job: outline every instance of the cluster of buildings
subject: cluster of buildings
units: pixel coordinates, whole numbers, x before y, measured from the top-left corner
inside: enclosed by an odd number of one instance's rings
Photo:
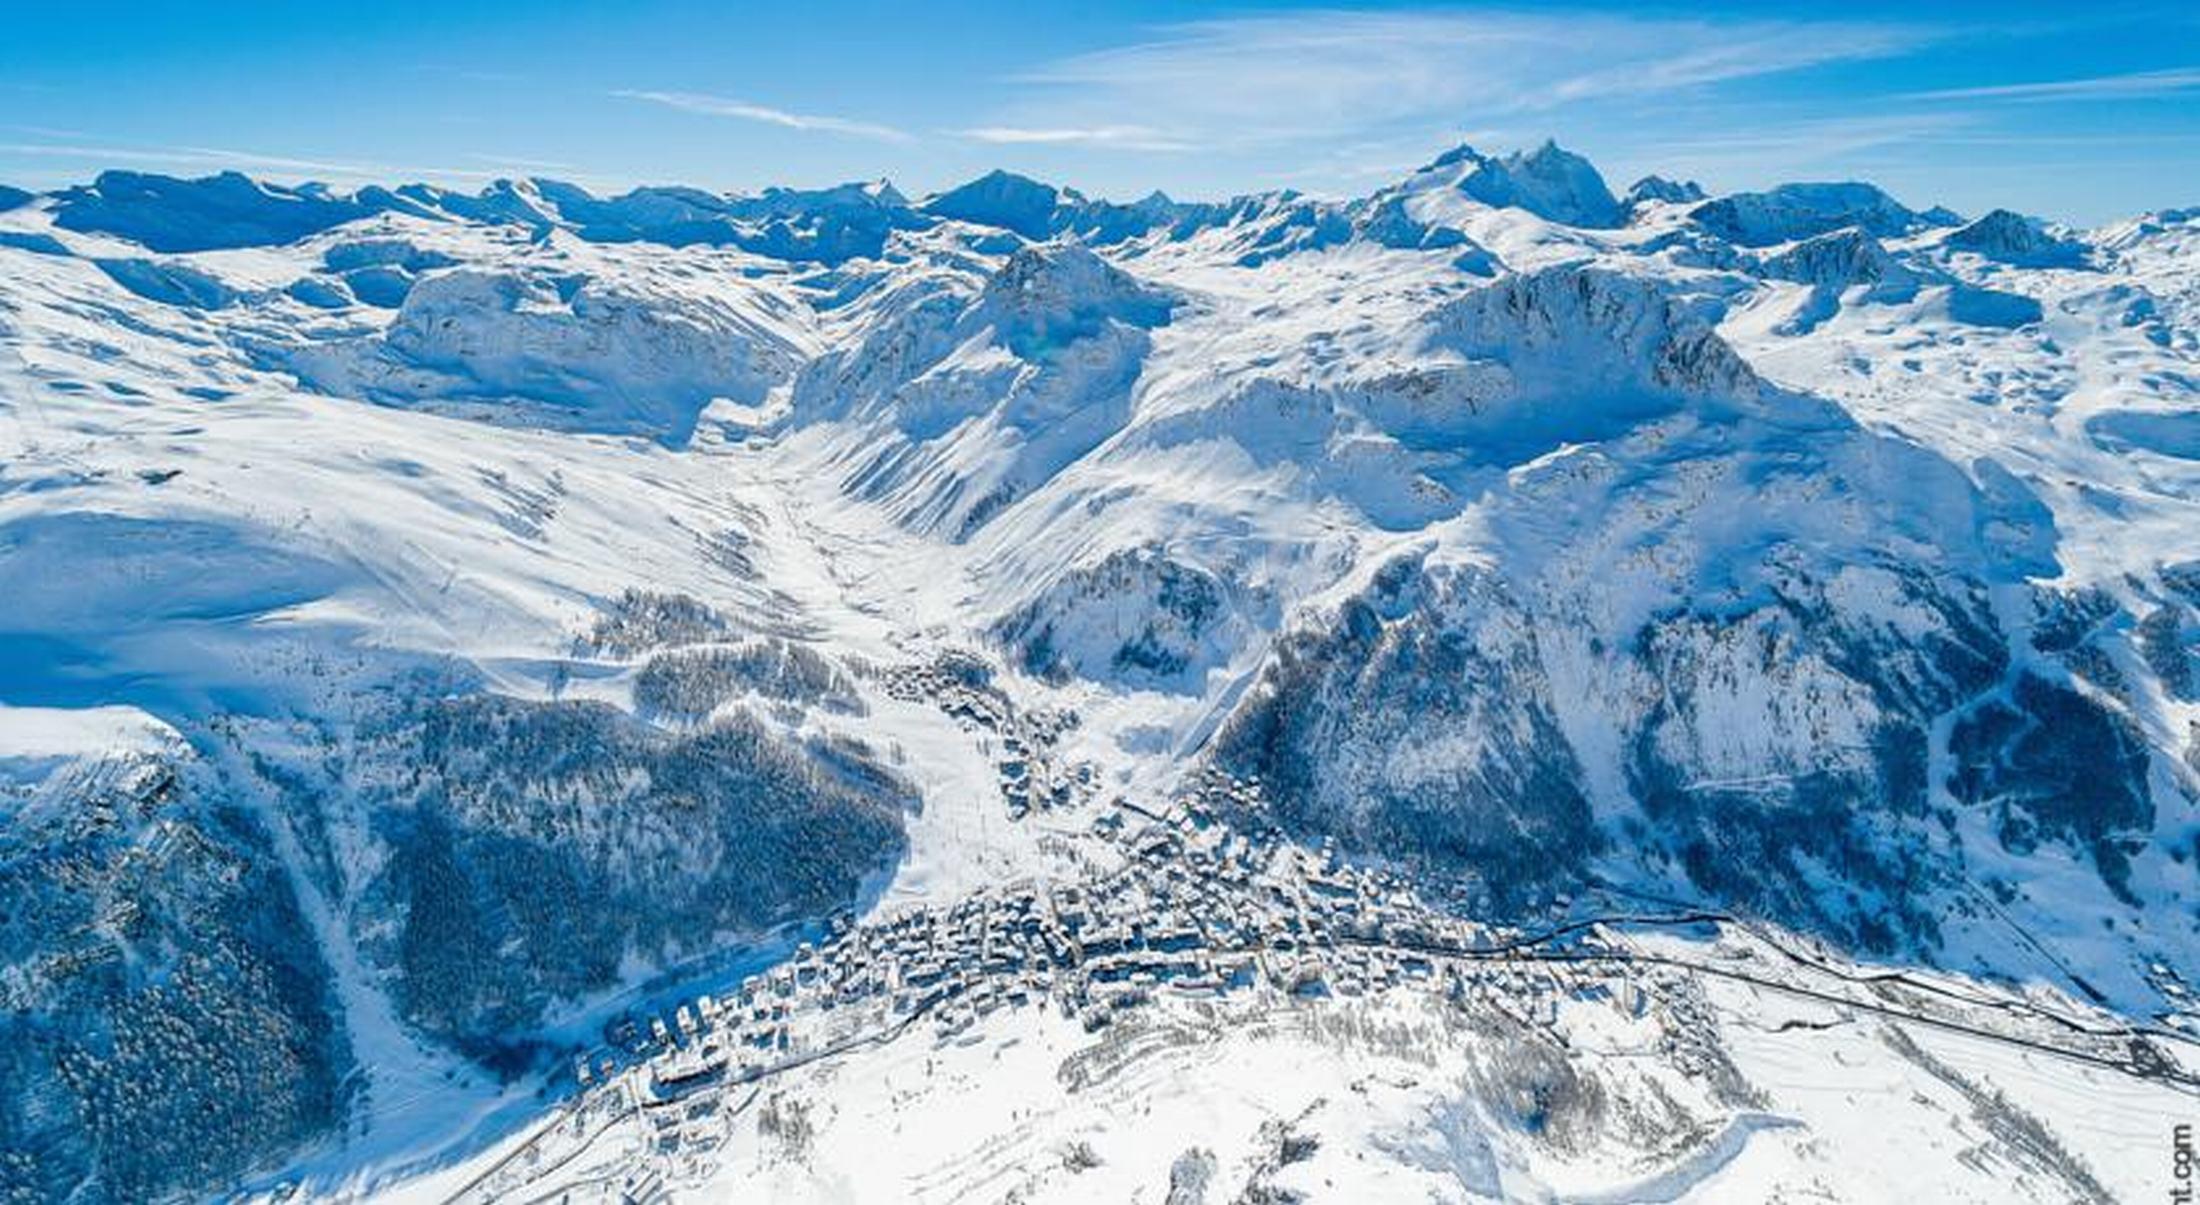
[[[2151,960],[2144,969],[2145,978],[2166,1005],[2155,1016],[2160,1023],[2195,1038],[2200,1038],[2200,992],[2195,992],[2170,965],[2160,960]]]
[[[1632,981],[1613,987],[1611,970],[1473,955],[1499,951],[1511,934],[1426,905],[1402,874],[1344,864],[1325,852],[1255,836],[1223,823],[1194,795],[1157,814],[1119,800],[1094,826],[1114,851],[1114,870],[1082,882],[1021,882],[978,893],[946,906],[910,909],[855,925],[839,919],[823,942],[798,945],[789,959],[723,993],[700,998],[653,1022],[631,1065],[597,1053],[578,1064],[583,1085],[624,1084],[672,1136],[701,1116],[688,1102],[711,1089],[754,1082],[818,1059],[915,1030],[942,1042],[975,1041],[976,1022],[997,1010],[1043,1006],[1099,1031],[1120,1013],[1166,996],[1203,997],[1252,988],[1299,996],[1355,996],[1413,985],[1484,1001],[1526,1024],[1551,1024],[1562,998],[1594,998],[1640,1013],[1644,994]]]
[[[1537,936],[1477,922],[1450,897],[1431,904],[1426,880],[1360,864],[1219,818],[1257,815],[1259,784],[1208,771],[1160,812],[1117,798],[1093,824],[1108,870],[1080,880],[1008,883],[943,906],[912,908],[856,923],[845,916],[782,962],[726,991],[698,998],[630,1035],[626,1059],[589,1055],[576,1068],[582,1088],[555,1122],[479,1182],[486,1201],[504,1186],[538,1186],[604,1135],[646,1146],[659,1169],[706,1166],[774,1076],[860,1048],[908,1037],[949,1044],[978,1042],[980,1020],[1004,1009],[1049,1008],[1095,1032],[1154,1000],[1259,992],[1275,997],[1353,997],[1402,988],[1431,991],[1484,1018],[1502,1017],[1568,1045],[1559,1012],[1569,1001],[1610,1008],[1622,1022],[1656,1013],[1665,1034],[1715,1031],[1681,983],[1690,972],[1672,959],[1641,958],[1624,937],[1587,922]],[[657,1183],[611,1186],[635,1200],[663,1188]],[[978,709],[983,690],[960,700],[973,717],[1009,714]],[[1741,960],[1752,948],[1721,944],[1717,956]]]
[[[912,908],[857,924],[837,918],[818,942],[797,944],[789,958],[724,992],[701,996],[645,1023],[624,1027],[616,1051],[595,1051],[575,1063],[581,1090],[548,1126],[459,1195],[484,1202],[553,1182],[647,1200],[684,1166],[708,1164],[771,1077],[862,1047],[908,1036],[945,1044],[978,1042],[978,1021],[1003,1009],[1047,1008],[1101,1031],[1125,1012],[1167,997],[1200,998],[1247,990],[1302,996],[1352,996],[1404,985],[1493,1000],[1524,1023],[1550,1022],[1557,992],[1579,990],[1560,976],[1503,964],[1455,966],[1412,944],[1470,947],[1505,935],[1426,908],[1399,875],[1351,867],[1288,843],[1248,837],[1189,800],[1156,814],[1119,800],[1095,825],[1114,869],[1087,881],[1012,883],[938,907]],[[600,1182],[591,1175],[632,1178],[648,1167],[648,1182]]]
[[[968,730],[988,735],[985,744],[994,761],[999,789],[1012,817],[1019,819],[1033,811],[1071,806],[1090,798],[1096,783],[1094,768],[1088,761],[1066,766],[1057,751],[1062,735],[1079,724],[1075,712],[1050,710],[1024,712],[1015,707],[1005,694],[990,684],[988,670],[961,657],[950,656],[935,662],[894,667],[884,673],[884,689],[889,696],[907,701],[931,703]]]

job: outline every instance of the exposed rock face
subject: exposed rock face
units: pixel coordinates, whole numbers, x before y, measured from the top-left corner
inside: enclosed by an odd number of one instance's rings
[[[1287,638],[1214,751],[1233,773],[1259,775],[1279,824],[1387,857],[1409,856],[1480,877],[1497,903],[1514,906],[1597,873],[1661,882],[1883,952],[1930,946],[1936,935],[1932,893],[1951,871],[1946,836],[1930,803],[1928,767],[1937,719],[1993,690],[2005,666],[2001,639],[1976,592],[1950,595],[1928,581],[1853,567],[1826,581],[1793,562],[1763,583],[1768,603],[1736,612],[1730,604],[1659,609],[1635,628],[1600,629],[1577,601],[1538,592],[1554,585],[1400,561],[1323,625]],[[2116,798],[2147,789],[2144,759],[2114,771]],[[1911,632],[1892,639],[1881,625],[1889,603]],[[2127,807],[2103,822],[2116,832],[2137,831]],[[1624,788],[1593,800],[1597,781]]]
[[[1096,566],[1065,575],[1040,597],[997,625],[1000,638],[1017,651],[1024,669],[1039,676],[1058,679],[1072,676],[1195,691],[1203,685],[1200,674],[1227,657],[1231,644],[1223,630],[1243,626],[1226,584],[1204,569],[1176,561],[1157,548],[1115,551]]]
[[[1655,288],[1610,272],[1564,267],[1508,276],[1436,314],[1436,339],[1473,357],[1493,359],[1511,369],[1513,391],[1525,400],[1571,398],[1587,404],[1616,394],[1639,393],[1731,402],[1754,395],[1761,387],[1754,373],[1702,320]]]
[[[1639,180],[1629,188],[1625,200],[1631,210],[1647,202],[1662,202],[1674,204],[1688,204],[1705,200],[1706,194],[1702,187],[1693,181],[1674,181],[1658,175],[1648,175]]]
[[[1463,145],[1435,161],[1422,175],[1448,174],[1458,192],[1490,206],[1521,209],[1549,220],[1586,228],[1611,228],[1624,222],[1624,211],[1594,167],[1587,160],[1548,141],[1534,151],[1491,158]]]
[[[2022,501],[1982,495],[1944,463],[1843,423],[1830,408],[1776,394],[1683,309],[1628,282],[1566,268],[1505,279],[1438,312],[1436,341],[1506,369],[1472,407],[1457,446],[1486,449],[1534,431],[1502,464],[1538,463],[1467,511],[1484,540],[1452,558],[1398,560],[1285,636],[1211,751],[1223,768],[1260,778],[1272,821],[1368,854],[1469,871],[1506,905],[1595,876],[1723,902],[1879,952],[1930,952],[1941,939],[1937,899],[1973,889],[1954,839],[1965,809],[2008,813],[1992,823],[2006,849],[2028,855],[2048,842],[2093,864],[2109,891],[2124,892],[2123,848],[2151,828],[2149,760],[2113,706],[2012,673],[2011,636],[1989,603],[2002,554],[1974,545],[1977,518]],[[1869,237],[1848,231],[1803,244],[1778,260],[1780,272],[1833,285],[1901,282],[1904,274]],[[1701,538],[1725,498],[1738,498],[1779,537],[1742,563]],[[2069,750],[2040,735],[2050,726],[2114,757],[2091,759],[2100,781],[2074,795]],[[1657,548],[1650,573],[1604,560],[1607,550]],[[1961,551],[1929,572],[1915,563],[1914,539]],[[1840,498],[1776,484],[1807,477],[1848,482]],[[1931,765],[1988,763],[1936,784]],[[1830,546],[1807,532],[1845,530]]]
[[[2074,267],[2082,264],[2085,255],[2082,247],[2049,231],[2043,223],[2005,209],[1996,209],[1969,224],[1949,233],[1943,245],[1976,253],[1986,258],[2006,263],[2037,267]]]
[[[1502,587],[1476,577],[1422,581],[1417,567],[1402,563],[1379,580],[1368,596],[1345,604],[1332,629],[1301,632],[1278,645],[1257,695],[1240,709],[1216,744],[1216,757],[1236,774],[1259,776],[1275,822],[1302,835],[1336,837],[1349,848],[1473,871],[1500,907],[1517,907],[1533,896],[1579,882],[1602,842],[1578,765],[1561,733],[1533,633],[1486,611]]]
[[[1860,301],[1903,302],[1915,298],[1921,285],[1921,276],[1895,260],[1877,240],[1853,227],[1804,240],[1762,262],[1766,276],[1812,285],[1812,289],[1797,311],[1782,327],[1783,333],[1805,334],[1839,310],[1848,290],[1861,288]]]
[[[1858,285],[1869,285],[1887,290],[1890,296],[1914,295],[1916,283],[1914,274],[1894,260],[1877,240],[1859,230],[1849,229],[1807,239],[1763,262],[1767,276],[1841,290]]]
[[[1929,950],[1938,939],[1937,893],[1967,890],[1948,836],[1956,818],[1931,804],[1937,732],[1944,731],[1955,771],[1945,786],[1959,806],[1983,811],[2008,850],[2029,855],[2050,842],[2093,863],[2111,890],[2125,892],[2127,850],[2153,827],[2149,756],[2115,709],[2027,674],[2005,693],[2005,642],[1976,587],[1956,593],[1925,579],[1851,567],[1826,580],[1792,563],[1767,582],[1769,604],[1752,610],[1661,611],[1635,630],[1593,631],[1576,608],[1481,574],[1398,562],[1324,624],[1286,638],[1213,752],[1232,773],[1259,775],[1275,823],[1385,858],[1411,857],[1478,876],[1499,905],[1514,905],[1624,863],[1646,883],[1669,877],[1683,889],[1882,953]],[[1616,770],[1628,802],[1592,804],[1590,781]]]
[[[855,419],[868,437],[849,449],[848,491],[880,502],[911,528],[966,540],[1002,510],[1122,428],[1132,415],[1131,392],[1151,343],[1150,330],[1168,323],[1176,302],[1079,246],[1021,249],[972,292],[967,282],[941,285],[900,311],[858,347],[814,361],[794,384],[794,405],[806,416]]]
[[[416,283],[398,263],[368,263],[341,273],[352,293],[375,305],[397,304],[397,317],[384,335],[350,342],[307,346],[288,356],[298,375],[327,392],[371,397],[395,404],[472,408],[517,424],[654,435],[672,444],[686,440],[701,409],[717,396],[750,403],[793,374],[799,359],[786,333],[755,312],[663,291],[621,288],[583,276],[461,270],[438,272]]]

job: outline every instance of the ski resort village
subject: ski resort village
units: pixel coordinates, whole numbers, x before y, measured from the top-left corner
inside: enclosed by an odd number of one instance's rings
[[[1847,142],[1820,125],[1718,141],[1590,135],[1605,167],[1543,135],[1580,95],[1692,105],[1718,89],[1851,70],[1902,31],[1945,56],[1950,35],[1886,20],[1597,16],[1580,39],[1532,14],[1296,12],[1171,24],[1103,54],[1104,4],[1043,31],[1095,43],[1023,89],[1182,90],[1281,55],[1289,87],[1218,100],[1233,161],[1156,125],[833,114],[904,57],[952,75],[1006,20],[910,55],[884,9],[835,23],[829,53],[881,61],[806,75],[814,112],[645,82],[683,47],[764,61],[819,19],[804,9],[767,36],[704,6],[542,136],[637,135],[652,120],[782,138],[776,157],[709,144],[665,161],[755,175],[753,186],[582,181],[484,160],[461,175],[325,160],[168,133],[77,173],[76,117],[0,139],[0,165],[43,173],[0,190],[0,1205],[670,1205],[1373,1205],[2054,1205],[2176,1201],[2200,1117],[2200,209],[2100,203],[2092,226],[2021,212],[2086,184],[2061,168],[1855,170],[1730,159]],[[323,67],[293,93],[165,87],[112,70],[78,108],[247,106],[275,122],[372,83],[346,139],[484,136],[535,111],[412,56]],[[2146,31],[2166,61],[2059,83],[1914,71],[1890,100],[1906,148],[1991,159],[2013,118],[2153,93],[2157,126],[2196,88],[2183,13]],[[1448,96],[1384,146],[1308,154],[1269,111],[1408,100]],[[1572,62],[1488,134],[1465,145],[1455,62]],[[1130,169],[1240,171],[1254,192],[1070,188],[1105,151]],[[564,81],[644,25],[623,6],[541,79]],[[227,7],[161,28],[165,55],[247,26]],[[343,9],[345,45],[387,39],[412,5]],[[136,26],[57,6],[43,43]],[[570,29],[571,5],[529,5],[481,28]],[[388,117],[445,88],[479,124]],[[2068,49],[1997,8],[1980,37]],[[0,39],[0,110],[45,103],[8,83],[16,29]],[[1372,83],[1336,92],[1332,60],[1357,60]]]

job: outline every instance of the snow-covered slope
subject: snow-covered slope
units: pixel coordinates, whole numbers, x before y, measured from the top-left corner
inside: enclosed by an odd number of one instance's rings
[[[1715,197],[1653,177],[1616,199],[1589,163],[1551,144],[1505,157],[1461,148],[1366,198],[1108,202],[1001,172],[920,201],[881,183],[736,196],[658,187],[605,198],[550,180],[358,191],[117,173],[0,213],[0,1182],[30,1199],[139,1200],[299,1183],[313,1192],[538,1196],[583,1166],[593,1187],[740,1186],[782,1197],[1435,1195],[1438,1199],[1900,1196],[1867,1162],[1896,1150],[1940,1196],[2127,1197],[2130,1131],[2084,1123],[2085,1100],[2043,1068],[2075,1065],[2147,1108],[2189,1092],[2200,771],[2200,218],[2169,212],[2082,234],[1998,211],[1970,223],[1851,183]],[[1527,1001],[1444,963],[1385,918],[1398,891],[1429,901],[1412,925],[1581,930],[1636,907],[1711,919],[1535,951],[1607,968]],[[1735,933],[1815,967],[1773,1007],[1721,974]],[[671,1081],[704,1065],[715,1154],[651,1136]],[[1107,881],[1141,914],[1029,959],[1068,899]],[[1004,889],[1054,920],[1003,912],[994,938],[893,945],[917,915],[982,936]],[[757,1049],[651,1031],[700,995]],[[1231,896],[1237,838],[1272,872],[1311,850],[1329,870]],[[1200,986],[1117,998],[1107,946]],[[1912,1102],[1861,1123],[1806,1088],[1834,1080]],[[1165,813],[1218,845],[1164,857],[1139,831]],[[1958,1011],[1826,993],[1901,979]],[[1094,1089],[1063,1104],[1018,1096],[1046,1077]],[[908,993],[850,977],[891,964]]]

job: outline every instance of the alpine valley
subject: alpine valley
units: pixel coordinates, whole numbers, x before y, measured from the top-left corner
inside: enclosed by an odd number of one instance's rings
[[[2138,1201],[2167,1192],[2172,1124],[2200,1111],[2200,209],[2073,231],[2015,214],[1916,209],[1865,183],[1806,183],[1726,196],[1652,176],[1617,196],[1588,161],[1550,144],[1498,158],[1463,146],[1362,199],[1102,200],[1002,172],[917,201],[882,183],[740,195],[655,187],[607,197],[551,180],[337,190],[117,172],[48,194],[0,189],[0,1201],[90,1204],[186,1199],[970,1201]]]

